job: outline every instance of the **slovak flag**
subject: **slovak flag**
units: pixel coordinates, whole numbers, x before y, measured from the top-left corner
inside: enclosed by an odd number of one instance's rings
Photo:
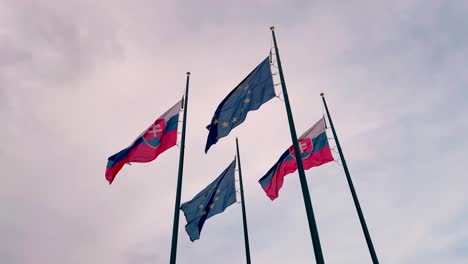
[[[155,159],[160,154],[177,143],[177,132],[179,115],[182,105],[182,100],[177,103],[160,117],[133,142],[130,146],[108,158],[108,161],[105,174],[107,181],[111,184],[119,171],[126,163],[133,162],[141,162],[139,163],[149,162]]]
[[[326,133],[325,119],[321,118],[318,122],[303,134],[298,140],[300,150],[303,164],[305,170],[316,167],[334,160],[329,145]],[[266,193],[268,197],[272,200],[276,199],[283,184],[284,178],[286,175],[296,171],[298,167],[296,161],[294,147],[292,146],[287,150],[285,151],[277,162],[259,181],[260,184]]]

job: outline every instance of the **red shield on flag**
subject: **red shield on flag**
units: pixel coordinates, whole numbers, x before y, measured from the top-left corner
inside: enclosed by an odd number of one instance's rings
[[[313,148],[313,146],[311,138],[306,138],[298,140],[299,145],[299,149],[301,154],[302,159],[306,158],[311,155]],[[290,155],[295,158],[294,146],[291,146],[289,149]],[[305,153],[307,153],[307,155],[302,155]]]
[[[164,119],[158,119],[151,125],[143,135],[143,138],[147,144],[153,147],[157,147],[159,144],[162,135],[163,135],[166,128],[166,120]]]

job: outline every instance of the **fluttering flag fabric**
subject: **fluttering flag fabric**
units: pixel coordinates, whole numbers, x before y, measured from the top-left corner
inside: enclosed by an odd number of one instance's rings
[[[128,147],[108,158],[105,176],[110,185],[119,171],[126,163],[135,162],[141,162],[139,163],[149,162],[155,159],[163,152],[173,146],[177,144],[177,132],[179,115],[182,105],[182,100],[178,102],[161,116],[157,119]]]
[[[199,239],[201,231],[206,220],[217,214],[221,213],[229,206],[236,202],[235,175],[235,159],[222,173],[222,174],[203,190],[199,193],[191,200],[181,205],[181,210],[183,211],[187,221],[185,228],[192,242]]]
[[[205,151],[206,153],[212,145],[216,143],[219,139],[228,135],[232,129],[241,124],[246,118],[249,111],[257,110],[263,104],[276,96],[274,89],[269,57],[267,57],[264,61],[257,66],[242,82],[227,95],[217,108],[211,121],[211,124],[207,126],[209,130]]]
[[[300,150],[303,164],[305,170],[316,167],[334,160],[330,149],[326,133],[325,119],[321,118],[318,122],[304,133],[298,140]],[[271,200],[276,199],[283,184],[284,178],[287,175],[296,171],[298,167],[295,156],[294,147],[292,146],[284,152],[276,163],[259,181],[261,186]]]

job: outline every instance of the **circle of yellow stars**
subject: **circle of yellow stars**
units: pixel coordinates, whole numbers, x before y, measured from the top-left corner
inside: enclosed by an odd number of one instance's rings
[[[225,128],[227,128],[228,127],[230,123],[226,121],[224,121],[220,124]],[[247,92],[247,94],[251,94],[251,88],[250,90],[249,86],[245,86],[243,90]],[[249,97],[246,97],[244,100],[244,104],[249,104],[251,100]],[[238,121],[238,117],[235,117],[230,120],[231,123],[235,123]],[[221,122],[217,119],[214,119],[213,124],[216,125],[220,123]],[[244,108],[242,107],[240,110],[241,113],[244,112]]]
[[[206,209],[205,211],[204,209],[201,213],[201,216],[208,214],[207,213]],[[212,209],[214,208],[214,204],[213,202],[210,206],[209,204],[209,208]],[[218,194],[222,191],[219,189],[218,189],[216,190],[216,194],[220,195]],[[219,200],[219,196],[215,196],[214,201],[215,201]],[[205,206],[202,204],[200,204],[199,207],[201,209],[203,209]]]

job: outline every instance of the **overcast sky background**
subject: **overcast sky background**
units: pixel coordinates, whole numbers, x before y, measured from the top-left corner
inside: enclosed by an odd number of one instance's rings
[[[191,71],[185,162],[182,202],[189,200],[223,171],[233,159],[235,152],[235,136],[239,136],[252,259],[253,263],[313,263],[314,256],[297,172],[287,176],[279,198],[271,203],[257,182],[291,144],[284,104],[279,98],[272,100],[248,116],[245,122],[220,141],[205,156],[206,126],[220,101],[256,66],[267,56],[272,45],[270,25],[275,27],[298,135],[314,124],[324,114],[319,92],[325,92],[380,262],[401,264],[468,263],[468,177],[465,166],[468,152],[468,105],[468,2],[407,0],[385,1],[166,1],[118,1],[0,0],[0,138],[1,181],[0,188],[0,260],[4,264],[31,263],[169,263],[179,148],[170,149],[153,162],[126,166],[110,187],[104,177],[107,158],[127,146],[151,123],[182,97],[185,86],[185,71]],[[342,167],[333,162],[306,172],[326,263],[363,264],[371,261]],[[234,204],[223,213],[208,220],[198,241],[191,243],[184,229],[185,219],[181,214],[179,233],[178,263],[245,263],[245,258],[240,204]]]

